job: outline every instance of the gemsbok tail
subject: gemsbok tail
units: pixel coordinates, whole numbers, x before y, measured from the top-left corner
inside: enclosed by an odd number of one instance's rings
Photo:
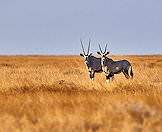
[[[132,66],[130,66],[128,72],[129,78],[130,76],[133,80],[133,74],[134,76]]]

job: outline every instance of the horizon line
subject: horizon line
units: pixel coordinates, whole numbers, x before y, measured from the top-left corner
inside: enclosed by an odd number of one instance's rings
[[[0,54],[0,58],[2,56],[79,56],[79,54]],[[110,56],[162,56],[162,54],[110,54]],[[94,54],[92,55],[96,55],[98,54]]]

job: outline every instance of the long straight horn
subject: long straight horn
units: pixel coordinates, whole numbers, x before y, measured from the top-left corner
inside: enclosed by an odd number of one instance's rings
[[[104,53],[106,53],[107,49],[107,44],[106,44]]]
[[[84,56],[85,54],[86,56],[83,44],[81,38],[80,40],[83,52]]]
[[[90,47],[91,40],[89,38],[89,42],[87,55],[89,55]]]
[[[103,53],[102,50],[101,46],[100,45],[101,44],[98,44],[99,46],[100,52]]]

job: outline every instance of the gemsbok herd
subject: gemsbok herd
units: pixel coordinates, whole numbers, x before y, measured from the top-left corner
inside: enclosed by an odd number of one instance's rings
[[[86,64],[90,77],[91,80],[94,80],[95,73],[104,73],[104,74],[106,77],[106,81],[110,80],[109,81],[114,79],[114,74],[118,74],[122,72],[127,79],[133,78],[133,72],[132,67],[130,62],[126,60],[123,60],[115,61],[108,57],[106,56],[108,56],[110,52],[107,52],[107,43],[105,46],[104,52],[102,49],[99,43],[99,50],[101,50],[96,53],[101,56],[98,58],[94,56],[90,52],[91,41],[89,40],[88,48],[87,52],[85,51],[82,40],[80,40],[83,52],[83,53],[79,54],[84,58],[85,65]]]

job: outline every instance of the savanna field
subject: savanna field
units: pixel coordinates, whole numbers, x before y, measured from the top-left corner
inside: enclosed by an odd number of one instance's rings
[[[112,56],[112,58],[116,60],[123,59],[127,59],[132,63],[134,74],[134,79],[127,80],[122,74],[116,75],[113,82],[106,82],[104,74],[96,74],[94,82],[90,80],[85,64],[81,57],[77,56],[0,56],[0,132],[46,132],[50,131],[57,132],[123,132],[162,132],[162,56],[158,55],[156,56]]]

